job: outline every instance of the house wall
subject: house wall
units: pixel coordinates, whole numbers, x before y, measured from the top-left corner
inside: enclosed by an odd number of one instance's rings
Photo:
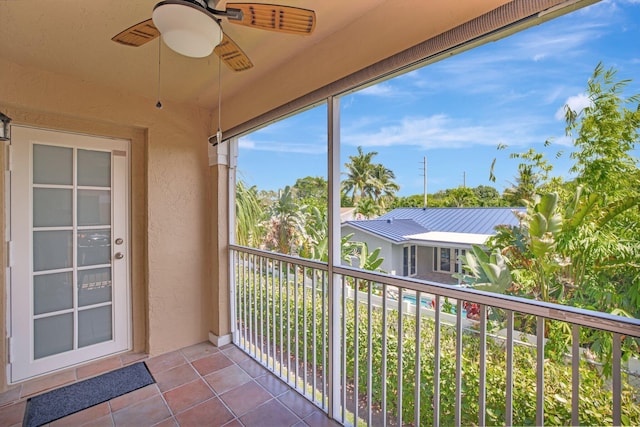
[[[380,254],[387,254],[392,253],[391,257],[386,256],[380,268],[390,273],[395,269],[394,265],[394,256],[392,248],[393,245],[389,242],[378,238],[370,234],[361,232],[361,231],[348,226],[343,226],[341,230],[341,236],[343,237],[348,234],[352,233],[355,235],[349,240],[357,242],[363,242],[367,244],[370,252],[379,247],[382,249]],[[354,268],[359,266],[354,264]]]
[[[403,267],[404,257],[403,251],[404,245],[390,245],[391,261],[392,265],[388,272],[396,275],[403,276],[403,271],[404,265]],[[381,255],[386,257],[388,252],[382,251]]]
[[[219,272],[210,271],[211,238],[210,223],[217,223],[217,215],[209,213],[210,182],[207,155],[207,143],[210,115],[206,110],[178,105],[165,105],[162,110],[155,109],[155,100],[137,97],[106,87],[4,61],[0,59],[0,110],[12,118],[15,124],[127,139],[131,140],[131,218],[132,222],[131,249],[134,350],[158,354],[206,340],[217,308],[211,306],[211,276],[219,277]],[[0,294],[0,328],[7,331],[7,310],[6,291]],[[0,366],[7,366],[7,346],[4,338],[0,343]],[[6,388],[5,369],[0,369],[0,389]],[[5,245],[0,245],[0,260],[6,261]],[[5,198],[5,185],[1,182],[0,191]],[[6,288],[5,277],[2,273],[0,283]]]

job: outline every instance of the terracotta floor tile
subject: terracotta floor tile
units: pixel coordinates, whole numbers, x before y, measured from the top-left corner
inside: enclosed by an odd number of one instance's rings
[[[196,360],[192,362],[193,367],[203,376],[232,365],[234,363],[222,353],[217,353],[212,355]]]
[[[296,392],[297,391],[290,390],[283,394],[278,397],[280,401],[297,415],[301,418],[305,419],[304,418],[312,413],[317,407],[308,400]]]
[[[113,413],[114,422],[115,426],[129,426],[133,427],[148,426],[158,423],[172,416],[162,397],[160,396],[155,396],[147,399]]]
[[[235,417],[218,398],[214,398],[197,405],[177,415],[176,418],[180,426],[181,427],[199,427],[204,425],[211,426],[221,426],[230,421]]]
[[[156,395],[160,395],[160,391],[155,383],[115,398],[110,400],[109,403],[112,412],[116,412],[126,407],[147,399]]]
[[[209,342],[204,342],[188,347],[184,348],[181,350],[183,354],[188,361],[193,361],[210,355],[216,353],[220,351],[219,349]]]
[[[188,363],[180,351],[175,351],[173,352],[164,354],[151,358],[146,361],[146,364],[151,373],[155,376],[157,373],[165,371],[183,364]]]
[[[173,413],[176,414],[197,404],[213,398],[214,394],[206,383],[201,379],[197,379],[197,380],[173,389],[163,394],[166,401]]]
[[[21,402],[0,408],[0,426],[9,426],[17,424],[22,424],[23,419],[26,405],[26,401]]]
[[[210,425],[232,427],[246,425],[274,426],[297,425],[338,426],[305,398],[301,396],[233,344],[217,348],[207,341],[183,349],[151,358],[142,353],[129,353],[78,368],[68,370],[24,383],[22,389],[18,387],[0,395],[0,426],[21,426],[26,402],[15,405],[9,404],[27,393],[33,395],[89,377],[140,361],[145,360],[157,383],[116,398],[108,402],[59,420],[50,425],[78,426],[85,425],[100,427],[129,426],[145,426],[174,427]]]
[[[277,378],[271,373],[268,373],[259,377],[255,378],[255,380],[274,396],[280,395],[290,389],[285,383]]]
[[[254,381],[251,381],[223,394],[219,396],[237,416],[241,416],[250,410],[263,403],[271,399],[272,397],[268,392]]]
[[[242,423],[236,418],[233,419],[233,420],[221,427],[244,427]]]
[[[242,369],[236,365],[233,365],[220,370],[206,376],[205,380],[209,383],[216,393],[221,394],[247,382],[251,381],[251,377]]]
[[[79,381],[87,378],[96,376],[100,374],[120,368],[123,365],[119,356],[114,356],[116,357],[112,357],[98,361],[76,368],[76,376]]]
[[[50,427],[62,427],[75,425],[76,426],[80,426],[90,422],[95,419],[110,415],[109,403],[105,402],[86,409],[51,422]]]
[[[220,349],[225,355],[235,362],[238,363],[251,359],[249,355],[234,345],[228,345],[230,346],[225,346]]]
[[[154,425],[153,427],[179,427],[179,425],[175,418],[173,417],[171,417],[159,423]]]
[[[21,395],[22,398],[29,397],[60,386],[75,382],[76,378],[75,369],[70,369],[61,372],[32,380],[23,383]]]
[[[160,373],[153,375],[159,388],[163,392],[190,382],[200,377],[190,364],[184,364]]]
[[[248,359],[237,364],[250,375],[255,378],[263,375],[268,372],[264,367],[257,362],[251,359]]]
[[[109,413],[109,414],[93,420],[88,422],[88,423],[82,425],[82,427],[112,427],[114,426],[113,419],[111,413]]]
[[[276,399],[272,399],[264,404],[257,407],[240,418],[240,420],[244,426],[248,427],[277,426],[291,426],[299,422],[301,420]]]
[[[341,425],[334,420],[333,420],[328,417],[325,413],[318,409],[308,416],[303,420],[308,426],[313,427],[338,427]]]

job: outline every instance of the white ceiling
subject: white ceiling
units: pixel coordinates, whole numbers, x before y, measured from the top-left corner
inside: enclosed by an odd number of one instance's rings
[[[316,30],[311,36],[297,36],[266,31],[222,22],[223,29],[244,51],[254,63],[253,69],[235,73],[222,64],[223,100],[240,95],[248,100],[246,90],[253,94],[274,84],[282,94],[282,99],[273,99],[273,103],[286,102],[421,42],[507,2],[503,0],[432,1],[423,0],[271,0],[265,3],[277,3],[316,10],[317,19]],[[136,48],[124,46],[111,41],[111,37],[132,25],[149,18],[157,0],[0,0],[0,58],[15,63],[126,91],[155,101],[158,81],[158,40]],[[213,111],[217,105],[218,61],[215,55],[201,59],[186,58],[162,45],[161,95],[162,101],[196,105]],[[275,106],[266,104],[261,111]],[[224,9],[224,0],[217,8]]]

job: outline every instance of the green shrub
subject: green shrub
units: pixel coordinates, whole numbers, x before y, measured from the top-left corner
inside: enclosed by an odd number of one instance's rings
[[[435,324],[432,318],[421,318],[420,339],[416,343],[416,327],[415,316],[403,316],[402,333],[399,333],[397,310],[388,310],[386,326],[387,338],[386,343],[382,342],[382,308],[374,307],[371,313],[371,352],[368,348],[368,315],[366,301],[361,300],[356,321],[353,300],[349,299],[346,306],[346,366],[345,373],[347,383],[353,383],[356,352],[358,359],[359,391],[361,398],[367,395],[367,387],[371,388],[372,399],[368,406],[377,407],[381,404],[383,380],[386,384],[387,413],[396,414],[398,409],[398,336],[402,344],[402,418],[404,424],[430,425],[433,418],[434,340]],[[316,309],[314,317],[311,288],[307,288],[305,300],[303,296],[302,274],[297,274],[297,286],[294,286],[294,276],[291,272],[288,278],[290,282],[288,293],[283,275],[282,293],[276,276],[275,291],[271,277],[262,277],[257,303],[251,299],[246,307],[266,319],[266,312],[274,328],[270,332],[270,338],[280,345],[280,319],[285,347],[283,360],[302,361],[305,357],[310,366],[314,353],[321,371],[323,358],[323,339],[327,339],[327,317],[322,315],[322,301],[327,304],[327,293],[316,288]],[[513,424],[518,425],[535,425],[536,405],[536,348],[520,344],[514,346],[513,387]],[[580,365],[580,402],[579,407],[580,425],[612,425],[612,393],[610,384],[595,365],[582,361]],[[545,425],[571,425],[571,364],[558,358],[544,360]],[[506,351],[501,339],[488,338],[486,342],[486,423],[490,425],[501,425],[505,423]],[[465,331],[462,338],[462,425],[474,425],[478,423],[479,363],[480,345],[479,334],[474,331]],[[441,323],[440,340],[440,420],[442,425],[454,424],[455,404],[455,368],[456,342],[455,327]],[[622,395],[623,424],[640,425],[640,393],[624,381]],[[420,421],[414,420],[415,382],[420,377]],[[416,344],[420,347],[421,360],[419,374],[415,372]],[[367,356],[372,358],[371,384],[367,384]],[[382,372],[383,345],[386,349],[387,373]],[[287,331],[291,334],[291,354],[286,353]],[[314,350],[312,336],[315,327],[317,344]],[[254,290],[251,285],[245,289],[251,295]],[[280,315],[280,296],[284,297]],[[355,325],[358,330],[355,346]]]

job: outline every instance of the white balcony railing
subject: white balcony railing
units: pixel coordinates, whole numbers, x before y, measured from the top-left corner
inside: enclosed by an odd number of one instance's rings
[[[587,424],[638,424],[640,420],[640,382],[637,347],[640,336],[640,321],[575,308],[369,272],[342,266],[332,267],[333,277],[329,277],[328,264],[232,245],[232,314],[234,321],[234,343],[342,424],[390,425]]]

